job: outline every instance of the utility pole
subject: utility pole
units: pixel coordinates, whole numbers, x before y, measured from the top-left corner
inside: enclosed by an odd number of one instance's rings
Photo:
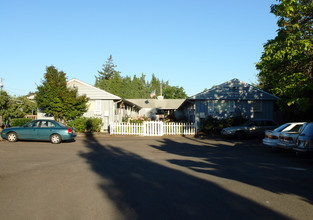
[[[1,78],[0,86],[1,88],[1,94],[3,90],[3,78]]]

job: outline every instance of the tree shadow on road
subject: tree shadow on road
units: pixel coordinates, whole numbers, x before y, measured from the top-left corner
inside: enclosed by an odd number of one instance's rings
[[[120,147],[114,146],[114,141],[107,141],[111,144],[101,144],[105,141],[100,141],[92,136],[88,136],[84,141],[86,146],[89,150],[80,154],[90,166],[91,170],[101,177],[102,182],[98,184],[105,196],[110,198],[123,216],[127,219],[288,219],[288,218],[265,207],[252,201],[228,191],[213,183],[155,163]],[[165,139],[161,146],[153,146],[166,152],[178,143]],[[184,143],[183,147],[187,149],[193,146]],[[171,161],[183,166],[180,161]]]
[[[189,157],[202,158],[204,162],[200,162],[186,159],[183,160],[177,159],[170,160],[169,162],[183,167],[187,167],[195,171],[237,181],[251,185],[280,194],[293,194],[303,198],[307,202],[313,204],[313,191],[311,190],[313,185],[313,161],[309,158],[297,158],[293,152],[278,152],[272,151],[260,145],[260,143],[253,140],[237,141],[227,141],[231,143],[235,142],[234,146],[224,145],[225,140],[220,142],[213,147],[202,141],[203,145],[192,147],[186,145],[182,145],[170,139],[163,139],[160,146],[151,146],[168,153]],[[197,139],[188,139],[192,141],[199,142]]]

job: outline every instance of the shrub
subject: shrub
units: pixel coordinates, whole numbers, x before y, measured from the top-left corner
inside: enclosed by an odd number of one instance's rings
[[[17,127],[22,126],[27,123],[31,121],[32,121],[32,119],[26,118],[16,118],[9,120],[12,122],[10,123],[12,127]]]
[[[208,116],[202,123],[201,130],[202,130],[206,133],[215,134],[219,133],[223,128],[233,126],[241,125],[248,120],[246,118],[242,116],[237,116],[224,119],[218,119],[211,116]]]
[[[151,121],[151,118],[149,118],[143,115],[142,116],[138,116],[135,118],[131,118],[130,116],[126,115],[126,116],[122,118],[122,122],[125,122],[133,124],[141,124],[145,121]]]
[[[101,130],[102,124],[103,126],[102,119],[100,118],[88,118],[86,124],[86,130],[90,132],[98,132]]]
[[[77,117],[77,118],[69,122],[68,123],[69,126],[74,127],[76,131],[81,133],[84,132],[98,132],[100,131],[103,124],[101,118],[93,118],[81,117]]]

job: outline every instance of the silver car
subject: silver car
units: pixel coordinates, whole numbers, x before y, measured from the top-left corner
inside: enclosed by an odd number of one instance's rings
[[[278,127],[273,130],[269,130],[265,131],[265,138],[262,140],[264,145],[266,146],[273,147],[277,147],[277,144],[279,144],[279,137],[284,134],[288,135],[286,134],[292,133],[293,136],[295,132],[297,135],[298,135],[304,123],[305,122],[289,122],[291,123],[286,123]],[[286,140],[287,142],[287,139]]]
[[[251,136],[258,137],[264,136],[266,130],[270,130],[274,129],[278,126],[273,120],[261,119],[251,119],[244,124],[240,126],[235,126],[224,128],[221,132],[221,134],[225,137],[232,137],[243,138],[247,136]]]
[[[304,128],[306,124],[304,122],[304,124],[299,127],[300,126],[296,126],[291,130],[287,132],[282,132],[279,136],[279,140],[277,144],[277,147],[283,149],[294,149],[292,148],[296,147],[296,141],[299,135]]]

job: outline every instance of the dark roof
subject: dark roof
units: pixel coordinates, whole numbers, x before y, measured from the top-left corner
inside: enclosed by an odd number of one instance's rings
[[[215,86],[208,90],[197,94],[188,98],[188,99],[195,100],[200,100],[198,99],[207,100],[276,100],[279,98],[258,88],[254,86],[234,78],[234,79],[228,81],[224,83],[217,86]]]
[[[129,101],[141,107],[142,108],[151,108],[164,109],[171,110],[171,109],[175,110],[179,108],[185,100],[186,99],[165,99],[161,100],[155,99],[127,99],[127,101]]]

